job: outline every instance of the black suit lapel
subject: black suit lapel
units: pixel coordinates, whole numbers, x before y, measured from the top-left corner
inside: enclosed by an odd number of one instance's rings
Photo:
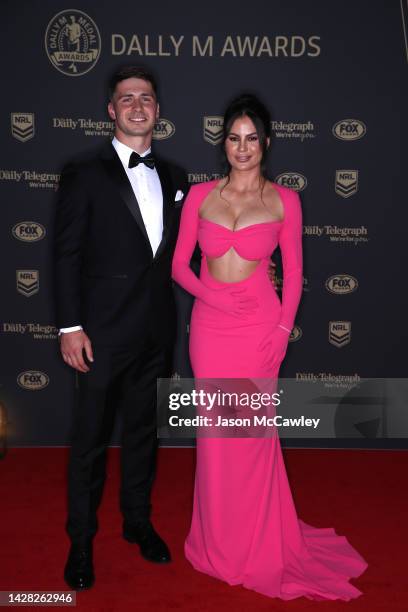
[[[137,199],[121,162],[113,146],[109,143],[102,153],[101,157],[107,173],[110,178],[114,183],[122,198],[135,220],[146,241],[148,247],[151,251],[150,243],[142,217]]]
[[[154,258],[159,257],[165,248],[168,240],[175,210],[174,207],[174,189],[168,167],[165,163],[160,160],[156,160],[156,168],[161,182],[163,199],[163,230],[162,239]]]

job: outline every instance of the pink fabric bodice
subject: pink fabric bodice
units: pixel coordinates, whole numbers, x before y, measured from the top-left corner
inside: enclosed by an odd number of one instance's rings
[[[198,241],[204,257],[221,257],[232,246],[241,257],[251,261],[269,258],[278,245],[281,251],[283,268],[283,280],[282,303],[280,324],[288,329],[292,329],[303,286],[302,261],[302,217],[300,199],[297,192],[274,183],[273,185],[280,195],[284,210],[284,218],[282,222],[268,222],[255,224],[236,230],[232,230],[214,222],[199,217],[199,209],[205,198],[219,181],[212,181],[193,185],[183,206],[181,217],[179,234],[172,264],[172,278],[197,298],[206,301],[209,289],[195,274],[190,267],[191,256]]]
[[[224,226],[200,217],[198,231],[198,242],[203,253],[207,256],[213,258],[217,258],[222,256],[232,247],[240,257],[249,261],[260,260],[269,257],[278,244],[279,229],[282,222],[268,222],[258,223],[236,230],[232,230]]]

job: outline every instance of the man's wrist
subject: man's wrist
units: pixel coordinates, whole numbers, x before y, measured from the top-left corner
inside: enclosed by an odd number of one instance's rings
[[[75,325],[77,326],[73,326],[65,328],[61,328],[59,329],[59,333],[58,335],[69,333],[82,330],[83,329],[81,325]]]

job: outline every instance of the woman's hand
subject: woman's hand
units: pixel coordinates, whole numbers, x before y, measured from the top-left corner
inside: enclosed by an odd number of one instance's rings
[[[257,349],[265,353],[264,359],[262,363],[262,367],[273,368],[280,365],[286,354],[290,333],[278,325],[261,341]]]
[[[221,311],[241,319],[246,319],[249,315],[254,314],[259,305],[257,298],[248,294],[246,289],[232,289],[228,287],[223,287],[219,289],[212,289],[208,288],[203,299],[209,305]]]

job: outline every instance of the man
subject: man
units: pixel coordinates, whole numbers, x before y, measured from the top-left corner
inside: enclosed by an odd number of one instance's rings
[[[72,542],[64,574],[67,585],[77,590],[91,587],[94,582],[92,541],[97,531],[97,509],[101,498],[105,476],[106,449],[109,442],[116,408],[121,408],[123,426],[121,460],[121,482],[120,503],[123,516],[123,537],[130,542],[139,544],[142,555],[150,561],[162,563],[170,561],[170,552],[150,522],[150,495],[154,474],[157,443],[156,426],[156,379],[169,376],[174,335],[175,315],[170,273],[172,256],[177,236],[180,208],[188,187],[185,173],[176,167],[151,156],[152,131],[160,113],[155,80],[144,68],[126,66],[114,74],[110,83],[108,112],[115,125],[115,138],[95,156],[70,165],[63,171],[56,213],[55,268],[57,323],[60,328],[60,346],[64,361],[78,372],[78,393],[69,466],[67,531]]]

